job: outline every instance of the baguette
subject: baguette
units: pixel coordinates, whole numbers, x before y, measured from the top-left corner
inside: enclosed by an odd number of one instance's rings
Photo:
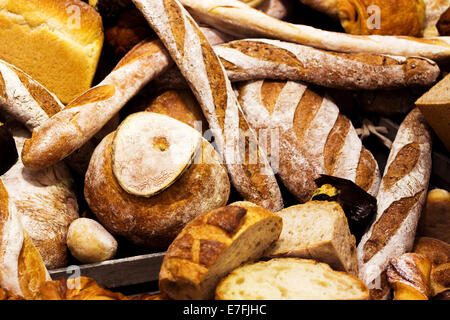
[[[159,287],[161,292],[173,299],[184,299],[201,300],[214,298],[214,291],[221,278],[240,265],[245,262],[259,259],[267,248],[279,237],[282,227],[282,219],[268,210],[247,202],[238,202],[227,206],[202,214],[189,223],[171,244],[164,258],[159,277]]]
[[[371,227],[363,236],[357,250],[360,277],[367,285],[371,285],[387,267],[391,259],[410,251],[413,247],[414,239],[419,218],[425,204],[431,169],[431,134],[420,110],[416,108],[408,114],[400,126],[388,159],[377,197],[378,208],[375,220]]]
[[[32,170],[40,170],[50,166],[65,158],[81,147],[98,132],[109,120],[113,118],[124,105],[149,81],[168,67],[171,62],[159,40],[149,42],[144,42],[136,46],[120,61],[116,67],[103,81],[80,96],[70,103],[66,107],[33,131],[32,137],[25,142],[22,154],[22,160],[25,166]]]
[[[282,21],[271,17],[236,0],[182,0],[182,4],[198,20],[225,32],[240,37],[262,37],[275,38],[286,41],[293,42],[327,50],[342,52],[355,52],[404,56],[418,56],[436,60],[445,60],[450,58],[450,37],[443,37],[427,39],[399,36],[380,36],[376,35],[358,36],[326,31],[303,25],[298,25]]]
[[[338,108],[327,95],[321,94],[319,90],[297,82],[285,81],[260,80],[246,83],[239,87],[239,100],[250,125],[261,135],[266,131],[279,130],[281,135],[286,131],[294,137],[296,143],[289,147],[293,148],[297,157],[286,157],[283,152],[278,159],[269,152],[276,151],[276,144],[267,147],[270,161],[278,160],[280,167],[305,165],[302,171],[280,170],[279,175],[282,181],[291,193],[295,195],[299,201],[305,201],[309,199],[314,191],[314,187],[309,182],[322,173],[350,180],[354,182],[370,194],[376,196],[380,181],[380,175],[378,165],[373,156],[362,144],[350,120],[340,113]],[[284,142],[280,139],[280,150]],[[300,160],[300,164],[291,163]]]
[[[431,60],[415,57],[400,57],[361,53],[339,53],[326,51],[302,45],[275,40],[263,39],[243,39],[216,46],[215,51],[221,60],[231,81],[233,82],[258,79],[275,79],[299,81],[303,81],[326,87],[339,89],[358,90],[390,89],[417,86],[433,85],[440,73],[438,65]],[[183,87],[184,80],[176,69],[172,69],[157,79],[159,87]]]
[[[275,212],[283,207],[283,202],[277,182],[264,153],[257,145],[257,139],[254,132],[249,126],[246,120],[221,63],[195,21],[177,0],[155,1],[133,0],[136,5],[164,44],[190,86],[200,105],[214,135],[215,143],[223,159],[234,186],[244,199],[256,203]],[[245,151],[241,152],[240,142],[244,142]]]
[[[20,219],[15,210],[9,203],[9,196],[0,179],[0,287],[7,290],[11,294],[22,297],[26,299],[35,299],[39,298],[39,291],[41,284],[51,279],[39,253],[33,244],[27,233],[23,228]]]

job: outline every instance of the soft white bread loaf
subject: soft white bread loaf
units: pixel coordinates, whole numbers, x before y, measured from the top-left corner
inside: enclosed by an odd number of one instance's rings
[[[213,133],[215,143],[220,154],[223,158],[233,185],[245,200],[253,202],[271,210],[280,210],[283,206],[283,202],[278,184],[264,153],[259,147],[257,137],[245,118],[223,66],[213,49],[195,21],[177,0],[154,1],[132,0],[162,41],[188,83],[199,103]]]
[[[345,273],[334,271],[326,264],[307,259],[289,258],[279,258],[263,262],[249,263],[236,269],[221,281],[216,290],[216,299],[223,300],[368,300],[369,292],[366,286],[358,279]]]
[[[0,38],[4,41],[0,42],[0,58],[20,68],[55,94],[64,103],[68,103],[82,93],[90,88],[96,69],[103,43],[103,29],[101,16],[90,6],[79,0],[1,0],[0,5]]]
[[[64,163],[59,163],[41,171],[32,171],[25,168],[20,160],[0,178],[9,194],[9,202],[10,208],[14,208],[21,220],[24,228],[40,253],[47,268],[54,269],[67,265],[68,259],[68,252],[66,244],[66,238],[69,226],[72,221],[78,218],[78,202],[74,192],[73,179],[69,170]],[[9,125],[13,134],[18,152],[22,150],[24,141],[30,136],[29,132],[19,124]]]
[[[311,201],[304,204],[288,207],[276,213],[283,219],[283,228],[279,239],[267,251],[265,255],[271,257],[289,257],[308,258],[329,264],[333,269],[347,272],[357,277],[358,275],[357,269],[356,246],[355,237],[351,234],[346,216],[340,205],[335,202]]]
[[[198,300],[214,298],[214,292],[219,281],[231,271],[243,263],[259,259],[267,248],[279,237],[282,227],[282,219],[268,210],[254,204],[246,202],[238,202],[200,215],[188,224],[171,244],[164,258],[159,277],[159,287],[161,292],[173,299],[191,299]]]
[[[9,196],[0,179],[0,287],[7,290],[11,294],[28,299],[37,299],[40,295],[40,287],[43,282],[51,280],[39,253],[22,225],[21,220],[14,206],[9,204]]]
[[[344,33],[331,32],[318,29],[309,26],[293,24],[276,19],[239,1],[235,0],[180,0],[186,9],[199,21],[203,22],[223,31],[242,38],[249,37],[257,37],[274,38],[286,41],[293,42],[331,51],[370,53],[405,56],[417,56],[439,60],[444,60],[450,58],[450,37],[440,37],[431,39],[397,36],[380,36],[376,35],[362,36],[349,35]]]
[[[347,179],[352,181],[373,196],[377,194],[380,181],[380,175],[378,165],[373,156],[362,144],[350,120],[340,113],[338,108],[330,98],[318,89],[298,82],[287,81],[258,80],[239,85],[239,101],[250,124],[261,136],[265,134],[276,139],[268,139],[267,151],[273,167],[279,167],[278,173],[282,181],[288,189],[292,193],[301,201],[305,202],[310,198],[315,188],[315,184],[310,183],[320,174],[325,174]],[[286,146],[285,136],[290,135],[295,143]],[[289,155],[282,150],[288,148],[295,150],[294,155]],[[301,168],[301,170],[291,170],[294,168]]]
[[[377,198],[378,209],[375,221],[361,239],[357,249],[360,278],[368,285],[376,285],[379,277],[389,264],[389,260],[412,250],[416,231],[419,219],[425,204],[431,169],[431,133],[420,110],[415,107],[401,124],[391,150],[384,173]]]

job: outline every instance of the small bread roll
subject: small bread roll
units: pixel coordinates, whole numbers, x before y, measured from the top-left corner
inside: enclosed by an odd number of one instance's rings
[[[67,244],[72,255],[78,260],[83,263],[90,263],[101,262],[113,258],[117,250],[117,242],[111,234],[100,224],[94,220],[86,218],[79,218],[72,222],[69,228],[67,239]]]

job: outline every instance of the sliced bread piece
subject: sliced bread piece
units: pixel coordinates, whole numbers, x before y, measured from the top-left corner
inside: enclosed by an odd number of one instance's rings
[[[265,255],[269,257],[293,257],[314,259],[328,264],[335,269],[341,271],[345,271],[356,276],[357,272],[356,242],[355,238],[350,232],[348,221],[342,208],[337,202],[315,201],[311,201],[304,204],[293,206],[280,211],[277,214],[281,216],[283,220],[283,229],[279,239],[274,244],[266,253]]]
[[[307,259],[291,258],[278,258],[272,260],[246,264],[236,269],[229,275],[221,281],[216,290],[216,298],[220,300],[364,300],[369,298],[369,290],[360,280],[346,273],[334,271],[326,264]]]
[[[219,281],[231,271],[243,263],[259,259],[267,248],[279,237],[282,227],[282,219],[271,211],[247,202],[238,202],[228,206],[213,210],[197,217],[186,226],[169,247],[163,261],[159,277],[159,287],[161,292],[173,299],[187,299],[198,300],[214,298],[214,292]]]

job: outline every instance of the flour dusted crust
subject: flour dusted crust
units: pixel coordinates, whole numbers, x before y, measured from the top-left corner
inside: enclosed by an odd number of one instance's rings
[[[450,37],[444,37],[425,39],[410,37],[405,37],[370,35],[357,36],[341,33],[326,31],[303,25],[296,25],[273,18],[236,0],[181,0],[182,4],[199,20],[225,32],[241,37],[260,37],[275,38],[285,41],[293,42],[331,51],[344,52],[355,52],[404,56],[419,56],[436,60],[448,58],[450,54]]]
[[[339,112],[338,108],[329,97],[302,83],[289,81],[258,80],[245,83],[239,87],[239,97],[241,105],[250,124],[260,135],[265,132],[269,135],[275,136],[272,131],[283,137],[291,136],[291,143],[278,139],[280,145],[274,145],[275,140],[267,147],[269,159],[273,161],[279,161],[278,166],[282,168],[303,166],[303,170],[279,170],[279,176],[288,189],[300,200],[306,201],[312,194],[315,187],[309,183],[320,174],[333,175],[353,181],[375,197],[380,181],[380,176],[378,166],[372,154],[366,149],[362,145],[351,122]],[[285,147],[296,151],[289,154],[285,151],[280,152],[280,159],[272,157]]]
[[[26,231],[43,258],[46,267],[53,269],[65,266],[68,262],[68,252],[66,244],[66,237],[70,223],[78,217],[78,203],[74,190],[72,174],[64,163],[59,163],[46,169],[37,172],[26,169],[20,160],[1,177],[5,187],[9,194],[9,202],[20,217],[23,227]],[[24,141],[31,135],[22,127],[18,125],[11,128],[16,144],[19,154],[22,149]]]
[[[419,109],[415,108],[408,115],[402,123],[397,134],[390,153],[377,197],[378,208],[374,223],[362,238],[357,249],[360,278],[368,285],[372,284],[387,267],[390,259],[411,251],[420,215],[424,207],[426,198],[431,169],[431,135],[428,127]]]
[[[50,119],[34,130],[31,138],[25,143],[22,155],[22,160],[25,166],[33,170],[43,169],[65,158],[84,145],[91,138],[102,129],[105,124],[116,115],[123,105],[127,102],[148,82],[167,68],[171,62],[160,42],[156,41],[140,43],[134,48],[121,60],[113,71],[99,84],[95,87],[90,89],[79,97]]]
[[[277,210],[281,209],[283,205],[281,194],[274,175],[263,152],[256,146],[249,146],[244,153],[238,151],[240,134],[244,133],[249,136],[250,140],[257,141],[255,134],[249,127],[233,91],[231,84],[218,57],[194,20],[177,0],[153,1],[132,0],[133,1],[163,42],[196,96],[210,127],[214,132],[215,142],[223,158],[234,186],[245,199],[259,204],[266,208]],[[249,159],[249,148],[256,149],[254,152],[256,159]]]
[[[50,280],[50,277],[39,253],[25,230],[23,229],[22,224],[14,206],[11,205],[8,198],[8,194],[1,180],[0,181],[0,286],[16,296],[20,296],[26,299],[34,299],[38,297],[40,285],[44,282]]]
[[[138,245],[150,248],[165,249],[187,223],[197,216],[203,213],[226,204],[230,191],[230,185],[227,173],[213,147],[204,139],[202,145],[202,152],[198,152],[192,164],[177,181],[164,191],[149,198],[137,197],[124,191],[117,182],[112,171],[112,145],[114,132],[106,137],[96,148],[86,174],[84,194],[90,208],[104,227],[114,235],[123,236]]]
[[[115,133],[112,150],[112,166],[114,175],[122,188],[127,192],[137,196],[150,197],[168,188],[189,166],[202,143],[201,134],[196,130],[170,117],[150,112],[140,112],[127,117],[121,124]]]
[[[345,53],[331,52],[293,43],[282,41],[258,38],[237,40],[214,47],[215,52],[219,57],[227,72],[228,76],[232,82],[259,79],[273,79],[301,81],[332,88],[356,90],[392,89],[418,85],[430,85],[434,83],[440,72],[438,65],[433,61],[416,57],[387,56],[383,55],[362,53]],[[158,78],[158,86],[165,87],[179,87],[186,86],[182,77],[176,69],[172,69]]]

